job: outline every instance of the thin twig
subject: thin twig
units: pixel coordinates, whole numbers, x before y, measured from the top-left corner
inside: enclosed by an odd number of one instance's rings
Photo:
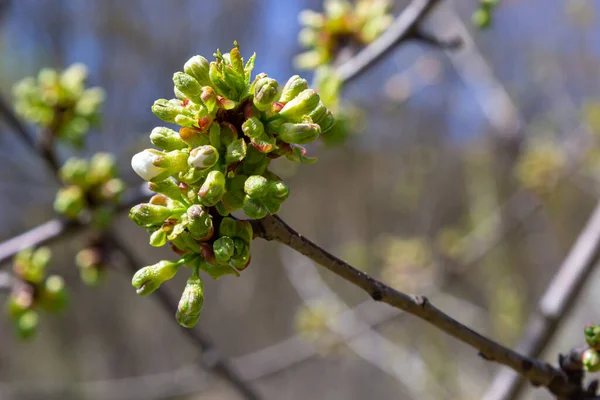
[[[433,8],[441,0],[413,0],[399,15],[388,29],[379,37],[363,49],[350,59],[338,67],[336,73],[343,83],[347,83],[353,80],[373,66],[392,49],[399,44],[410,39],[420,39],[429,38],[428,43],[432,44],[431,36],[423,33],[419,26]],[[437,43],[442,43],[443,41],[436,39]]]
[[[253,400],[259,400],[260,396],[246,383],[244,382],[238,374],[220,354],[210,339],[204,333],[197,329],[189,329],[181,327],[181,330],[191,341],[201,348],[201,364],[216,373],[238,390],[246,399]],[[128,267],[132,273],[135,273],[144,263],[125,247],[117,237],[106,234],[105,239],[109,245],[120,253],[126,261]],[[155,292],[153,297],[157,299],[167,314],[173,315],[177,307],[177,301],[172,298],[166,291],[164,287],[161,287]]]
[[[544,350],[551,338],[557,326],[568,313],[575,301],[587,279],[600,257],[600,203],[599,203],[558,271],[539,302],[538,310],[529,321],[526,328],[523,341],[516,349],[522,353],[535,358]],[[498,374],[484,397],[487,400],[503,400],[512,399],[521,389],[523,382],[520,376],[509,370],[505,370]]]
[[[484,359],[506,365],[525,377],[534,384],[546,387],[553,393],[559,395],[572,395],[581,392],[581,388],[568,382],[566,375],[559,369],[545,363],[518,353],[491,340],[463,325],[437,308],[424,297],[405,294],[394,289],[375,279],[334,256],[297,232],[277,216],[268,216],[260,220],[253,221],[253,225],[256,235],[266,240],[277,241],[305,255],[347,281],[359,287],[369,294],[374,300],[383,302],[412,314],[428,322],[462,342],[476,349]]]

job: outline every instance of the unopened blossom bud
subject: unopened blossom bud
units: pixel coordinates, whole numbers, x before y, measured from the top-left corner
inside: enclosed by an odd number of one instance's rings
[[[200,205],[192,205],[186,211],[188,222],[187,229],[194,238],[200,240],[208,240],[212,235],[214,231],[212,220],[209,213]]]
[[[286,103],[290,101],[294,98],[300,93],[308,88],[308,83],[306,79],[304,79],[297,75],[294,75],[288,80],[283,89],[280,97],[278,101],[281,102]]]
[[[257,175],[253,175],[248,177],[244,185],[244,192],[249,196],[253,198],[258,199],[263,197],[267,194],[268,186],[269,188],[268,181],[265,177]]]
[[[266,78],[260,79],[255,83],[254,90],[254,94],[253,103],[255,107],[259,110],[264,112],[270,110],[273,103],[276,99],[278,94],[278,84],[276,80],[271,78]]]
[[[232,218],[228,217],[224,217],[226,218],[223,218],[219,227],[219,234],[223,236],[234,237],[235,237],[237,232],[236,221]]]
[[[86,208],[87,204],[85,198],[85,194],[80,187],[72,185],[61,188],[58,191],[54,203],[54,208],[57,213],[64,215],[69,218],[75,219]]]
[[[197,129],[188,127],[182,127],[179,131],[179,135],[180,139],[188,145],[188,146],[193,148],[209,144],[209,139]]]
[[[268,213],[267,209],[261,201],[253,198],[247,195],[244,199],[243,204],[243,210],[246,215],[250,218],[255,219],[259,219],[265,217]]]
[[[166,168],[162,168],[155,165],[157,161],[159,156],[153,152],[147,149],[134,155],[131,161],[131,166],[138,176],[145,180],[150,181],[156,178],[162,176],[166,172],[167,172]]]
[[[183,259],[179,261],[163,260],[153,265],[142,268],[136,272],[132,279],[132,286],[137,289],[136,292],[140,295],[147,295],[153,292],[160,287],[160,286],[164,281],[172,279],[176,274],[178,269],[184,263]]]
[[[111,153],[96,153],[91,159],[89,165],[88,178],[88,182],[93,185],[103,183],[108,181],[116,175],[116,159]]]
[[[264,127],[261,121],[257,117],[252,117],[244,122],[242,125],[242,129],[245,135],[249,137],[253,145],[258,151],[263,153],[267,153],[271,152],[274,148],[275,144],[275,139],[271,136],[265,132]]]
[[[40,295],[40,306],[47,311],[54,312],[60,312],[66,307],[68,300],[68,295],[64,279],[57,275],[52,275],[47,278],[42,288]]]
[[[241,270],[246,268],[250,260],[250,248],[248,243],[239,238],[234,238],[234,254],[230,261],[232,265],[236,268]]]
[[[204,145],[191,150],[188,159],[188,165],[193,168],[204,169],[211,167],[216,164],[219,158],[218,152],[216,148],[210,145]]]
[[[182,190],[178,184],[171,178],[168,178],[159,182],[148,182],[148,189],[153,192],[162,194],[171,199],[180,201],[182,198]]]
[[[213,249],[216,260],[222,262],[227,262],[234,254],[235,247],[233,239],[227,236],[222,236],[216,240],[213,244]]]
[[[146,203],[135,205],[129,212],[129,218],[133,220],[139,227],[149,228],[160,225],[173,214],[173,210],[165,206]]]
[[[166,232],[161,228],[159,228],[150,235],[150,237],[149,244],[154,247],[160,247],[166,244],[167,236],[167,232]]]
[[[212,82],[210,81],[209,74],[209,63],[207,59],[199,55],[197,55],[190,58],[184,65],[184,72],[189,75],[193,77],[201,86],[211,86]]]
[[[293,122],[302,122],[302,119],[311,112],[319,105],[320,99],[316,91],[312,89],[306,89],[299,94],[285,105],[279,114],[286,119]]]
[[[179,150],[187,148],[187,144],[180,138],[179,133],[171,129],[164,127],[155,127],[152,131],[150,135],[150,139],[153,144],[157,147],[163,150],[169,151],[174,150]]]
[[[320,126],[321,130],[321,133],[324,133],[328,131],[334,126],[336,121],[334,116],[333,115],[330,110],[327,110],[327,111],[323,117],[321,117],[318,121],[314,121]]]
[[[173,76],[173,82],[176,88],[192,101],[197,104],[202,104],[201,96],[202,92],[202,87],[198,81],[195,78],[188,74],[183,72],[176,72]]]
[[[160,99],[155,101],[152,107],[152,112],[163,121],[171,123],[175,122],[175,118],[180,114],[180,110],[167,100],[165,99]]]
[[[283,123],[280,128],[278,138],[286,143],[295,144],[306,144],[312,142],[320,135],[321,131],[320,126],[314,123]]]
[[[19,275],[22,279],[33,283],[41,283],[45,275],[47,267],[50,261],[51,257],[51,250],[46,247],[40,247],[33,252],[30,260],[26,268],[25,267]]]
[[[88,187],[88,177],[89,165],[87,160],[75,157],[70,157],[60,169],[59,173],[62,181],[68,184],[76,185],[82,187]]]
[[[16,331],[18,336],[22,339],[29,339],[36,333],[39,322],[39,317],[37,312],[33,310],[28,310],[19,317],[16,322]]]
[[[290,191],[288,186],[284,182],[280,181],[276,181],[270,183],[268,190],[268,197],[273,198],[280,202],[280,203],[284,201],[288,198]]]
[[[595,349],[589,348],[583,352],[582,357],[582,363],[585,370],[589,372],[596,372],[600,370],[600,356]]]
[[[202,282],[196,270],[191,278],[188,279],[184,290],[178,305],[176,313],[176,319],[179,324],[187,328],[193,328],[197,323],[203,306],[204,292]]]
[[[198,193],[198,197],[201,204],[207,206],[214,206],[222,197],[225,192],[225,177],[223,173],[219,171],[211,171],[207,176]]]
[[[589,324],[585,327],[584,332],[585,339],[589,346],[596,349],[600,349],[600,325]]]

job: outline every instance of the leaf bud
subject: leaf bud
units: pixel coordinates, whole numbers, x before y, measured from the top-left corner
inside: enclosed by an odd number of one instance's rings
[[[290,101],[294,98],[300,93],[308,88],[308,83],[306,79],[304,79],[297,75],[294,75],[288,80],[283,89],[280,97],[278,101],[281,102],[286,103]]]
[[[184,72],[189,75],[193,77],[201,86],[211,86],[212,83],[209,77],[209,63],[207,59],[199,55],[197,55],[190,58],[184,65]]]

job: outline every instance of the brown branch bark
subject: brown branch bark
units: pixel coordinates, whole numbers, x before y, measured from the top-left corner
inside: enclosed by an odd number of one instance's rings
[[[437,308],[424,297],[405,294],[388,286],[355,268],[331,254],[297,232],[277,216],[268,216],[263,219],[252,221],[256,236],[267,240],[279,242],[293,249],[315,261],[337,275],[367,292],[374,300],[383,302],[414,315],[419,318],[430,323],[446,333],[477,350],[484,359],[507,366],[526,378],[535,385],[542,385],[559,398],[570,398],[581,393],[581,387],[570,382],[564,372],[547,363],[539,361],[505,347],[494,341],[470,329]]]

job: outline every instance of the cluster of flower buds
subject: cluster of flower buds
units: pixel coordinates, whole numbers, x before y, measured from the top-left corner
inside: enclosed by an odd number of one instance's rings
[[[67,293],[63,278],[56,275],[47,276],[47,268],[51,256],[50,249],[41,247],[36,250],[23,250],[15,256],[13,267],[16,278],[11,292],[7,300],[6,309],[10,318],[14,323],[18,336],[25,339],[34,336],[39,322],[38,309],[50,312],[60,312],[67,304]]]
[[[76,147],[83,145],[85,135],[90,128],[98,123],[100,109],[105,97],[103,89],[98,87],[86,88],[87,68],[82,64],[73,64],[60,73],[52,69],[42,69],[39,73],[37,79],[33,77],[28,77],[15,84],[13,91],[16,103],[15,108],[16,112],[25,119],[43,128],[51,130],[58,138]]]
[[[472,20],[475,25],[481,29],[486,28],[491,24],[492,18],[492,13],[494,9],[498,4],[500,0],[479,0],[479,4],[478,7],[472,16]]]
[[[515,168],[516,177],[522,186],[530,190],[540,196],[544,196],[550,193],[556,186],[560,178],[564,173],[564,169],[566,166],[566,158],[564,154],[564,150],[556,143],[552,141],[543,141],[529,146],[521,155]]]
[[[389,14],[390,0],[357,0],[355,4],[345,0],[325,0],[323,14],[308,10],[302,11],[298,17],[303,28],[299,35],[300,44],[309,50],[295,57],[295,63],[298,68],[305,69],[314,69],[321,65],[331,63],[343,46],[349,43],[355,46],[363,46],[371,42],[383,33],[393,21],[393,17]]]
[[[129,216],[138,225],[150,231],[150,245],[158,247],[169,243],[181,259],[174,261],[163,261],[139,270],[131,281],[139,294],[144,295],[155,291],[166,279],[171,279],[182,264],[192,267],[194,272],[185,289],[177,314],[178,323],[189,328],[197,322],[203,300],[203,289],[197,271],[202,270],[215,279],[226,274],[238,275],[250,262],[250,245],[253,235],[251,223],[230,218],[230,213],[241,209],[249,218],[258,219],[277,212],[290,193],[287,185],[268,169],[271,159],[283,157],[295,162],[312,163],[317,159],[305,155],[305,150],[301,145],[310,143],[334,125],[332,113],[325,107],[316,91],[309,89],[306,79],[294,76],[281,88],[276,80],[262,73],[251,79],[255,55],[245,64],[236,43],[234,48],[227,54],[215,53],[216,61],[209,62],[202,56],[194,56],[185,63],[183,72],[176,72],[173,76],[175,99],[158,99],[151,109],[163,121],[179,125],[178,131],[165,127],[156,127],[151,131],[150,140],[158,149],[147,149],[133,156],[132,167],[138,175],[149,182],[149,189],[157,194],[147,203],[137,205],[131,209]]]
[[[595,372],[600,371],[600,354],[598,353],[600,350],[600,325],[589,324],[584,329],[584,335],[589,348],[585,350],[582,354],[582,363],[586,371],[591,372]]]
[[[97,153],[89,160],[77,158],[69,158],[59,172],[60,177],[65,185],[57,193],[54,204],[55,211],[71,219],[78,219],[82,212],[90,209],[94,211],[93,220],[98,226],[105,226],[112,214],[112,210],[125,188],[123,181],[117,177],[116,162],[113,156],[107,153]]]

